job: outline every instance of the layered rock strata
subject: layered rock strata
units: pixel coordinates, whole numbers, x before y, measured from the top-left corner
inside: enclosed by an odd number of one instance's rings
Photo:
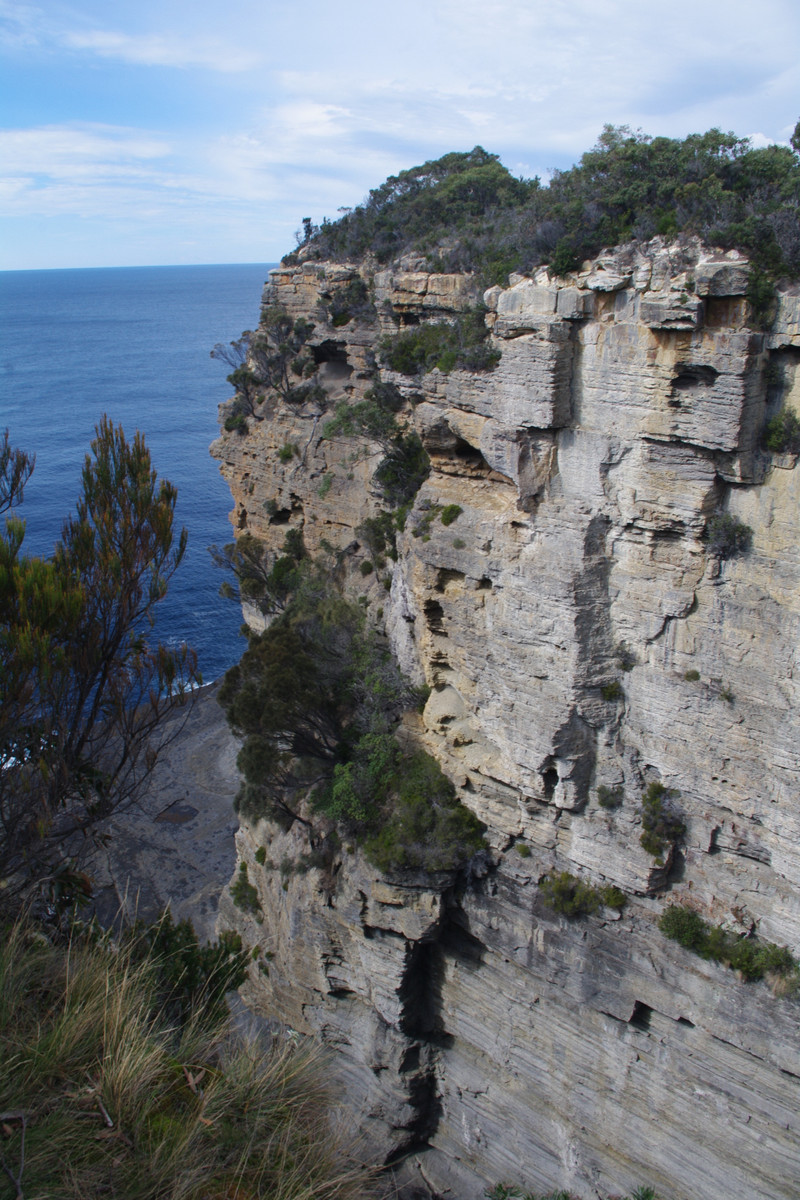
[[[740,256],[657,242],[604,255],[569,280],[517,277],[483,295],[491,342],[502,354],[494,370],[405,377],[380,367],[380,337],[429,321],[450,321],[482,299],[472,277],[431,274],[411,256],[388,268],[308,262],[274,271],[264,300],[315,322],[312,344],[328,403],[360,399],[378,377],[399,387],[433,465],[398,538],[398,560],[364,577],[358,567],[369,555],[357,528],[382,505],[372,478],[381,450],[350,438],[324,439],[325,406],[267,400],[245,434],[225,434],[213,448],[235,499],[234,524],[278,551],[288,528],[301,528],[310,552],[330,544],[342,551],[348,579],[410,675],[433,689],[420,721],[405,733],[423,742],[486,826],[491,854],[460,876],[384,878],[350,847],[326,870],[295,871],[307,849],[302,830],[243,824],[236,839],[264,913],[258,922],[224,901],[221,912],[261,954],[244,993],[250,1005],[332,1045],[345,1093],[379,1151],[436,1195],[475,1200],[499,1181],[596,1197],[648,1183],[668,1199],[790,1200],[800,1178],[800,1044],[797,1001],[691,954],[660,934],[656,923],[667,902],[688,904],[709,920],[800,951],[800,554],[797,537],[800,478],[794,458],[760,450],[764,421],[784,404],[800,409],[800,295],[784,289],[768,333],[748,324],[747,264]],[[553,869],[625,891],[626,908],[569,920],[546,907],[538,884]],[[641,846],[642,796],[652,782],[671,790],[686,833],[657,860]],[[710,553],[703,533],[718,514],[729,514],[753,531],[749,552],[725,557]],[[327,315],[332,297],[358,276],[370,286],[376,315],[333,325]],[[602,807],[597,788],[615,794],[619,807]],[[450,526],[439,519],[447,504],[461,509]]]

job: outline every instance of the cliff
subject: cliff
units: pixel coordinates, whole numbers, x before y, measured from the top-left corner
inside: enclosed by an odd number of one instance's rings
[[[784,405],[800,410],[800,294],[782,289],[768,333],[748,324],[747,263],[740,254],[657,240],[604,254],[564,281],[541,271],[480,294],[472,275],[431,273],[412,253],[387,267],[307,261],[273,271],[264,302],[315,324],[308,343],[322,391],[293,404],[274,393],[212,447],[235,500],[233,523],[278,553],[289,529],[301,529],[310,554],[335,547],[348,591],[359,596],[408,675],[432,688],[422,715],[406,719],[405,736],[422,741],[484,824],[490,851],[460,874],[383,876],[348,842],[324,868],[308,867],[306,826],[242,821],[236,844],[259,902],[246,913],[227,896],[220,911],[257,952],[244,997],[252,1007],[330,1044],[346,1098],[377,1150],[433,1194],[474,1200],[499,1181],[593,1197],[649,1184],[667,1199],[787,1200],[797,1194],[800,1068],[796,997],[691,952],[662,934],[657,923],[668,904],[686,905],[714,924],[800,951],[800,855],[798,655],[800,632],[799,474],[795,456],[762,450],[764,422]],[[378,560],[363,537],[364,521],[383,507],[374,476],[381,448],[355,436],[323,436],[337,402],[358,402],[378,378],[400,389],[403,419],[419,433],[432,465],[396,538],[397,557]],[[483,299],[495,367],[405,375],[381,366],[381,339],[465,314]],[[574,917],[555,911],[540,883],[560,871],[625,893],[627,904]],[[641,845],[649,795],[672,817],[658,853]],[[360,279],[373,301],[351,317],[336,304]]]

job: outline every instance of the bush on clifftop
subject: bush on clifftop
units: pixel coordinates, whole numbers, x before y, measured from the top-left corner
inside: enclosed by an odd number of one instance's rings
[[[606,126],[594,147],[572,168],[554,173],[549,185],[514,178],[495,156],[478,147],[468,153],[453,153],[400,173],[371,191],[366,201],[336,221],[308,228],[303,253],[322,259],[354,260],[369,253],[384,263],[411,249],[427,253],[432,270],[478,272],[485,283],[505,282],[510,271],[528,272],[545,263],[558,275],[574,269],[605,247],[660,236],[671,239],[681,233],[697,234],[709,244],[744,251],[765,280],[800,275],[800,157],[795,149],[774,145],[755,149],[747,139],[715,129],[681,139],[654,137],[623,127]]]

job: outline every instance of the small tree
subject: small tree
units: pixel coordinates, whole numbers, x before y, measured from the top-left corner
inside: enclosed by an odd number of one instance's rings
[[[242,338],[226,343],[216,343],[209,356],[228,365],[233,369],[226,379],[236,389],[236,400],[229,418],[255,416],[257,407],[264,399],[263,382],[249,364],[248,359],[253,336],[249,331],[242,334]]]
[[[312,391],[309,385],[299,386],[299,380],[309,378],[317,371],[317,364],[307,345],[315,326],[303,318],[293,319],[280,305],[270,305],[263,309],[259,330],[251,339],[249,350],[249,364],[260,382],[268,389],[277,392],[284,400],[301,401]]]
[[[164,744],[163,721],[168,712],[184,702],[189,685],[200,680],[193,651],[148,643],[154,612],[185,552],[186,530],[174,540],[173,520],[176,490],[151,469],[149,452],[140,433],[132,443],[104,416],[83,469],[83,491],[74,516],[67,519],[52,559],[29,558],[23,554],[24,522],[10,517],[0,538],[0,868],[6,902],[18,903],[36,886],[58,882],[66,891],[100,821],[140,795]],[[10,496],[19,497],[24,470]],[[12,452],[5,462],[20,464]]]

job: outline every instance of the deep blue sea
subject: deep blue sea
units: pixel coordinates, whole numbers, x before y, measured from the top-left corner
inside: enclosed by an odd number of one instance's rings
[[[25,491],[26,547],[29,554],[49,555],[79,494],[81,469],[98,420],[106,412],[131,437],[138,428],[145,436],[156,472],[177,486],[176,525],[188,528],[188,550],[159,612],[155,633],[167,643],[186,641],[197,650],[204,680],[209,683],[240,657],[244,645],[238,635],[242,617],[236,605],[219,597],[220,572],[212,566],[207,546],[233,540],[228,515],[233,502],[207,447],[217,435],[217,405],[230,395],[225,366],[209,357],[214,343],[231,341],[257,324],[262,288],[272,263],[178,267],[122,268],[0,272],[0,431],[8,426],[12,444],[36,455],[35,471]]]

